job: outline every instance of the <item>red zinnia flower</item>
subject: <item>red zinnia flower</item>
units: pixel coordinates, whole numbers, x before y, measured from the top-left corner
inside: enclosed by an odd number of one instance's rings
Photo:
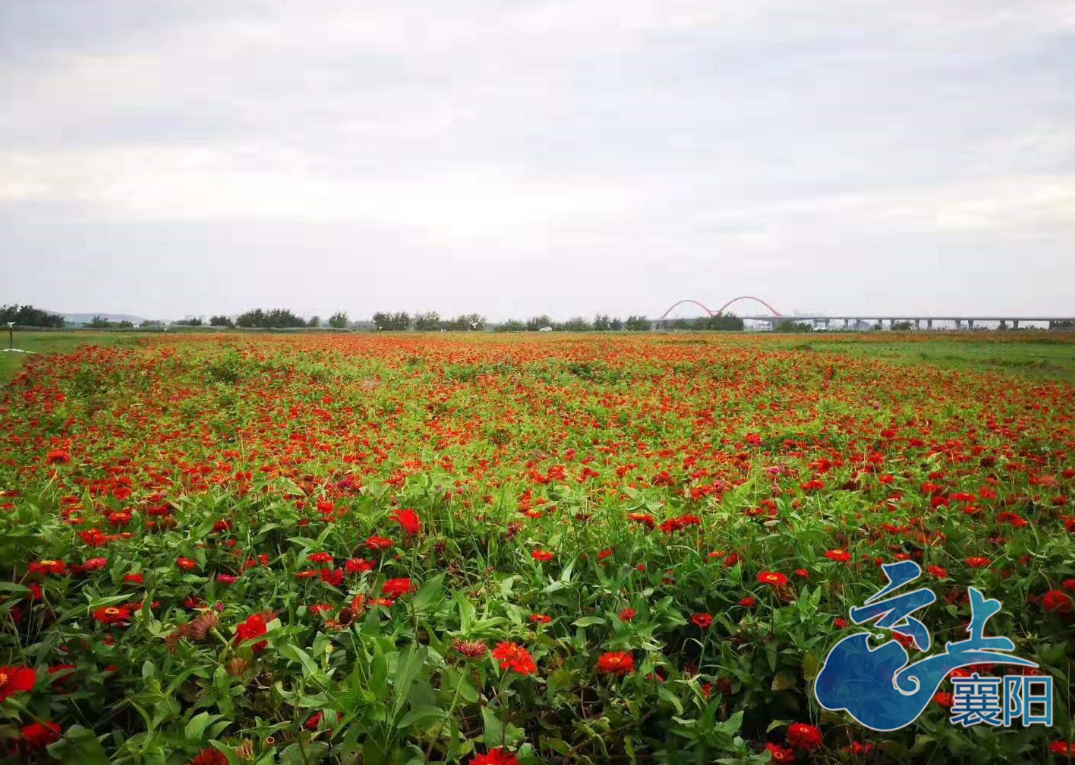
[[[367,548],[371,550],[383,550],[391,548],[395,543],[390,539],[374,535],[369,537],[366,542]]]
[[[625,608],[620,611],[618,615],[620,622],[629,622],[633,620],[637,613],[634,609],[630,608]]]
[[[17,666],[0,666],[0,702],[17,693],[24,693],[33,689],[36,682],[36,672],[33,668]]]
[[[228,765],[228,758],[220,751],[212,747],[203,749],[192,759],[188,763],[188,765]]]
[[[237,643],[241,644],[247,641],[257,638],[267,633],[266,619],[260,614],[254,614],[249,617],[243,622],[237,625],[235,638]],[[260,654],[267,646],[267,641],[259,641],[253,645],[253,651]]]
[[[535,561],[544,562],[550,561],[554,558],[554,554],[550,552],[541,550],[536,550],[531,553],[531,556]]]
[[[50,465],[57,464],[66,464],[70,462],[70,455],[68,451],[60,449],[55,449],[48,452],[46,459],[46,464]]]
[[[692,623],[702,629],[707,629],[713,624],[713,616],[706,613],[697,613],[691,616]]]
[[[796,758],[795,752],[791,749],[770,742],[766,744],[766,748],[770,754],[771,761],[783,765],[794,765]]]
[[[372,570],[374,566],[372,561],[361,558],[352,558],[345,561],[344,568],[348,574],[355,574],[367,572]]]
[[[34,749],[41,749],[59,740],[61,731],[60,727],[57,723],[48,722],[44,723],[34,722],[23,727],[20,732],[21,740],[28,747]]]
[[[825,557],[836,562],[845,563],[851,561],[851,554],[844,550],[839,548],[826,551]]]
[[[1047,611],[1059,614],[1067,614],[1073,612],[1073,604],[1071,599],[1064,591],[1057,589],[1051,589],[1042,597],[1041,602],[1043,608]]]
[[[797,749],[807,751],[811,751],[820,748],[822,744],[822,732],[816,727],[808,724],[800,723],[794,723],[788,727],[787,738],[790,744]]]
[[[28,570],[30,574],[54,575],[61,576],[67,574],[67,566],[63,561],[57,560],[42,560],[30,564]]]
[[[492,657],[499,661],[501,670],[510,670],[522,675],[531,675],[537,672],[536,664],[527,650],[523,647],[511,642],[501,642],[491,653]]]
[[[748,595],[739,601],[739,605],[743,607],[750,608],[756,605],[756,599]]]
[[[519,762],[515,756],[500,747],[489,749],[488,753],[476,755],[470,759],[468,765],[519,765]]]
[[[179,556],[176,560],[177,567],[184,571],[190,571],[196,568],[198,564],[195,560],[183,556]]]
[[[415,587],[410,578],[388,579],[382,586],[382,593],[387,597],[393,599],[397,599],[403,595],[413,591]]]
[[[625,675],[635,671],[635,666],[633,656],[630,652],[606,652],[598,659],[598,667],[599,671],[605,674]]]
[[[125,606],[121,607],[110,607],[98,609],[93,612],[93,618],[105,624],[117,624],[129,622],[131,619],[131,612],[130,607]]]
[[[416,535],[421,531],[422,523],[417,513],[412,509],[403,509],[401,510],[395,510],[392,515],[392,520],[399,524],[410,537]]]
[[[989,566],[990,562],[988,558],[975,556],[977,557],[970,557],[966,558],[967,565],[973,568],[985,568]]]
[[[762,571],[757,576],[757,581],[761,583],[777,587],[783,587],[789,582],[788,577],[780,573],[774,572]]]

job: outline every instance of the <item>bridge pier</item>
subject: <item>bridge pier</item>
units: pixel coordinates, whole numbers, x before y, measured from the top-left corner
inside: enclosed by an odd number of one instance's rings
[[[933,320],[931,319],[927,319],[927,330],[932,330],[933,328]]]
[[[969,319],[967,321],[969,331],[974,329],[974,321],[973,319]]]
[[[1013,319],[1012,322],[1013,329],[1018,329],[1019,327],[1019,320],[1017,319]]]

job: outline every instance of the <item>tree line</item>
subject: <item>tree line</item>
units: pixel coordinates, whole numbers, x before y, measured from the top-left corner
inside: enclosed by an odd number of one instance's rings
[[[442,319],[436,311],[418,313],[413,316],[406,312],[378,312],[373,315],[372,319],[377,331],[407,331],[412,329],[416,331],[484,331],[487,325],[487,318],[477,313],[459,315],[453,318]]]
[[[64,318],[58,314],[51,313],[34,307],[30,305],[19,305],[0,305],[0,323],[7,324],[12,323],[19,326],[50,327],[64,327]]]

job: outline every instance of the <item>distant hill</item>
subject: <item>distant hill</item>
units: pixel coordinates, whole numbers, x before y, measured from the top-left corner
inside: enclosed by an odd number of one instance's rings
[[[66,324],[86,324],[90,322],[94,316],[101,316],[112,322],[129,321],[137,325],[145,319],[137,316],[124,314],[100,313],[77,313],[53,312],[58,313],[65,319]]]

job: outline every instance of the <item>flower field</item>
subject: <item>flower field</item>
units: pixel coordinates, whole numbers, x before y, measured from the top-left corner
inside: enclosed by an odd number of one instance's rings
[[[89,346],[28,360],[0,392],[0,753],[10,762],[310,765],[314,763],[610,763],[1067,762],[1075,755],[1071,692],[1075,646],[1075,382],[791,347],[780,337],[556,335],[157,335],[126,347]],[[876,733],[819,706],[811,689],[828,648],[857,629],[847,613],[885,585],[880,563],[917,561],[938,601],[918,614],[939,646],[963,639],[970,612],[968,585],[1002,602],[988,634],[1006,636],[1054,682],[1054,725],[963,728],[950,722],[951,690],[947,681],[917,723],[891,733]],[[1011,668],[981,666],[979,674],[1001,676]]]

